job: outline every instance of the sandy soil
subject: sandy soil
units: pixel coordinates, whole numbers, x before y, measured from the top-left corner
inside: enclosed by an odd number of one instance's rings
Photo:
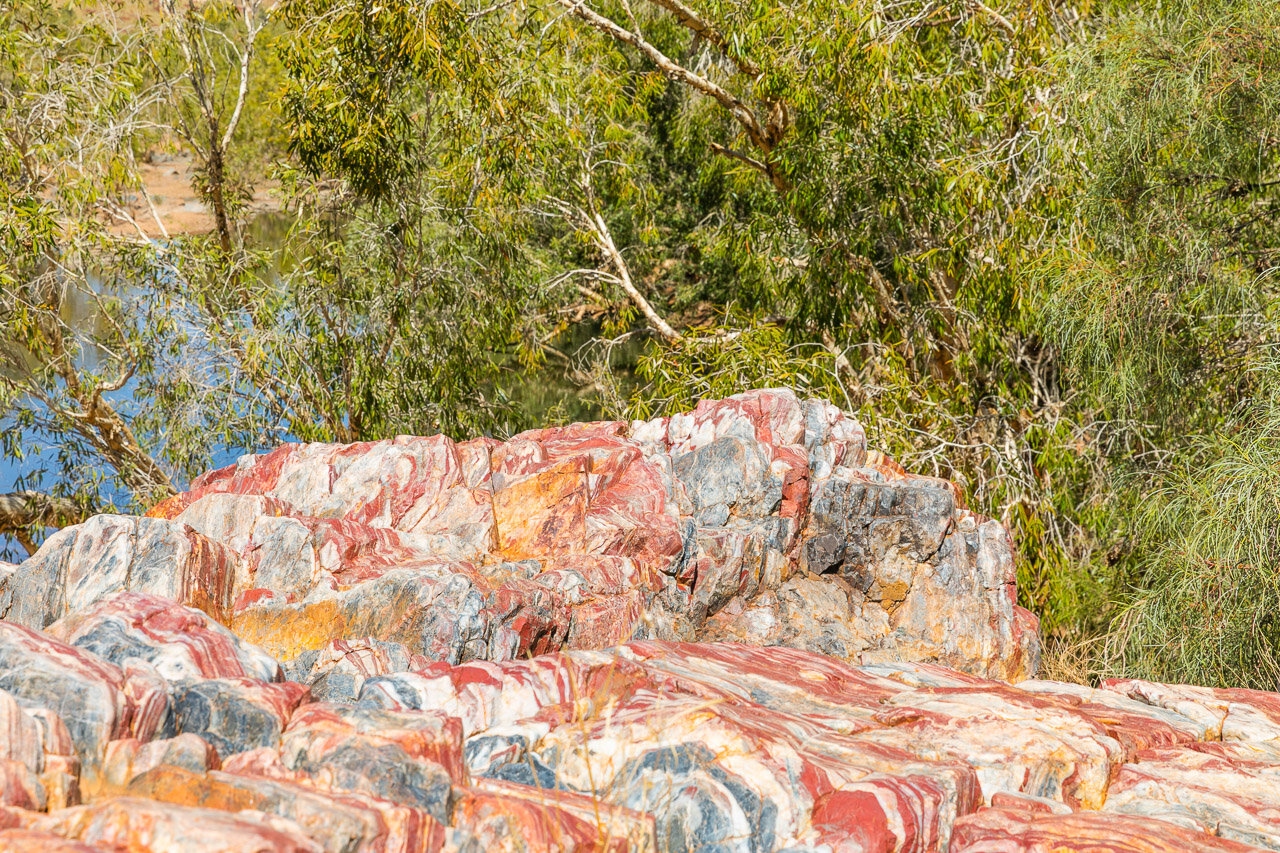
[[[194,161],[189,153],[153,153],[149,161],[140,164],[140,175],[151,201],[150,207],[142,193],[130,200],[125,209],[132,222],[120,217],[111,226],[111,232],[123,235],[137,235],[140,230],[153,239],[184,234],[201,234],[210,232],[214,226],[212,214],[197,197],[191,183]],[[277,187],[276,182],[266,181],[255,187],[250,207],[251,215],[278,210],[279,204],[272,191]]]

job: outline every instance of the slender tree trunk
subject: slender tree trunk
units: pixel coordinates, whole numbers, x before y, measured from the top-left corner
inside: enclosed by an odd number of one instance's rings
[[[217,116],[209,115],[210,146],[207,156],[206,167],[210,198],[216,230],[221,248],[224,253],[230,253],[233,247],[230,223],[227,213],[225,193],[225,184],[226,176],[223,150],[219,140]]]

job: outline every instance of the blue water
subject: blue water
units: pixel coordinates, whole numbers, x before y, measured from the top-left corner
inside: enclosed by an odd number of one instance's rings
[[[20,444],[25,458],[18,460],[0,454],[0,493],[27,489],[48,493],[58,483],[61,466],[56,438],[38,429],[19,427],[12,413],[0,413],[0,431],[9,434],[20,431]],[[72,286],[67,290],[63,316],[68,328],[81,339],[75,365],[83,373],[91,373],[105,366],[106,354],[92,343],[93,330],[97,321],[97,307],[93,298]],[[75,470],[81,480],[93,480],[101,484],[97,491],[97,504],[105,509],[130,510],[130,497],[113,486],[115,471],[101,468],[96,457],[89,457]],[[252,222],[245,237],[255,245],[279,245],[288,229],[288,220],[278,215],[265,215]],[[103,395],[107,401],[128,420],[146,396],[139,393],[139,377],[134,377],[121,390]],[[213,469],[229,464],[246,452],[257,449],[216,445],[209,449]],[[139,316],[157,296],[151,286],[144,283],[137,289],[114,295],[137,303]],[[0,535],[0,560],[19,561],[27,556],[25,550],[15,539]],[[189,484],[172,470],[169,474],[180,491]],[[91,277],[88,284],[100,293],[105,291],[104,283]],[[155,268],[154,275],[170,274],[161,263]],[[156,251],[163,252],[163,243],[155,242]],[[273,268],[268,274],[273,276],[277,273]]]
[[[0,456],[0,494],[25,489],[49,492],[58,480],[58,447],[50,442],[49,437],[28,429],[23,435],[24,458],[20,460]],[[96,459],[88,459],[81,471],[101,483],[97,491],[99,505],[106,509],[115,508],[126,512],[130,510],[130,496],[114,487],[114,470],[102,467]],[[241,455],[254,449],[216,445],[210,449],[212,459],[211,470],[236,462]],[[27,556],[24,548],[14,539],[0,534],[0,560],[19,562]],[[135,404],[136,383],[132,382],[114,394],[105,396],[118,410],[127,411]],[[12,416],[0,418],[0,430],[16,430]],[[185,479],[169,471],[178,489],[183,490],[189,485]]]

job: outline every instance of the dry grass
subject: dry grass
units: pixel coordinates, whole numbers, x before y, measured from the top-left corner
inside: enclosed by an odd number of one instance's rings
[[[1074,639],[1050,636],[1045,637],[1038,676],[1042,679],[1080,684],[1094,687],[1103,675],[1099,660],[1101,638]]]

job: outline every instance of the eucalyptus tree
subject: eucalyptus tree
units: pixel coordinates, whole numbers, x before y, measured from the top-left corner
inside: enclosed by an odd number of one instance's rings
[[[516,425],[496,378],[511,362],[503,350],[513,338],[510,294],[464,249],[470,240],[437,214],[438,181],[412,170],[402,174],[394,194],[375,198],[300,176],[287,162],[275,166],[291,231],[280,245],[259,242],[241,200],[246,183],[272,169],[270,139],[288,134],[272,80],[282,56],[268,46],[281,34],[274,5],[246,3],[167,4],[123,25],[105,10],[31,0],[0,7],[0,281],[0,403],[4,456],[24,474],[0,499],[0,529],[31,549],[45,529],[115,506],[142,509],[221,457],[292,439],[355,441],[407,432],[506,430]],[[139,160],[150,148],[179,144],[195,157],[198,192],[213,216],[212,236],[172,231],[140,176]]]
[[[213,444],[190,413],[197,400],[166,408],[154,393],[174,377],[202,372],[190,356],[191,329],[171,301],[159,298],[165,282],[181,279],[193,261],[207,254],[199,242],[173,239],[140,171],[140,157],[175,133],[195,148],[202,195],[209,201],[223,254],[230,252],[234,213],[227,156],[249,99],[253,45],[262,29],[259,3],[249,2],[233,17],[230,5],[212,3],[180,10],[172,3],[138,20],[121,20],[109,10],[34,0],[0,6],[0,351],[0,420],[4,424],[2,453],[20,475],[14,491],[0,495],[0,530],[32,550],[42,528],[76,521],[89,512],[115,505],[141,507],[174,492],[184,479],[207,464]],[[220,97],[233,77],[230,98]]]
[[[1275,688],[1280,674],[1280,632],[1274,617],[1280,598],[1280,565],[1275,548],[1280,512],[1276,504],[1277,370],[1280,245],[1280,10],[1273,2],[1164,3],[1156,12],[1137,10],[1118,16],[1097,41],[1073,55],[1067,103],[1075,148],[1090,166],[1077,228],[1049,267],[1045,328],[1064,356],[1069,380],[1082,389],[1081,399],[1117,436],[1118,493],[1126,497],[1114,519],[1130,540],[1125,610],[1117,621],[1101,664],[1143,678]]]
[[[39,481],[0,500],[0,526],[25,538],[32,523],[73,520],[93,504],[106,465],[120,485],[141,496],[163,495],[173,489],[172,472],[159,463],[113,395],[154,362],[150,331],[145,327],[146,309],[132,310],[129,285],[117,276],[139,252],[139,236],[115,236],[110,224],[133,221],[120,200],[135,189],[130,142],[148,123],[157,98],[146,84],[133,38],[45,3],[7,4],[0,9],[0,274],[0,409],[4,419],[2,452],[11,459],[22,459],[34,437],[54,446],[53,493],[45,494]],[[75,304],[90,320],[76,325],[69,316]]]
[[[546,0],[530,3],[289,0],[285,13],[323,25],[291,26],[288,92],[292,149],[310,178],[336,178],[356,196],[385,198],[405,173],[440,186],[435,203],[487,275],[524,300],[516,314],[517,352],[528,362],[567,363],[612,414],[652,414],[760,384],[787,384],[821,393],[859,409],[908,465],[965,481],[975,505],[1008,521],[1021,534],[1029,601],[1057,623],[1093,609],[1091,505],[1081,497],[1098,483],[1098,462],[1082,427],[1065,418],[1054,356],[1040,342],[1030,314],[1027,263],[1049,246],[1068,217],[1071,170],[1053,132],[1060,118],[1050,60],[1079,33],[1086,4],[939,2],[684,2],[680,0]],[[561,351],[568,318],[598,317],[592,345]]]

